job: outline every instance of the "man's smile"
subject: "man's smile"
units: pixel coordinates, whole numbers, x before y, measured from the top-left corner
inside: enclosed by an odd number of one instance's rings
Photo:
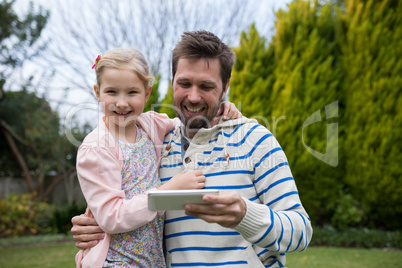
[[[184,106],[186,110],[190,113],[200,113],[204,111],[205,109],[205,107],[194,107],[186,106],[186,105]]]

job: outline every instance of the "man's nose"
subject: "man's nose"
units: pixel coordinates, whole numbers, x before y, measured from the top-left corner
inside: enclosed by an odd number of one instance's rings
[[[187,96],[189,101],[193,103],[195,103],[200,102],[201,98],[200,94],[199,93],[198,88],[196,86],[192,86],[190,90],[188,96]]]

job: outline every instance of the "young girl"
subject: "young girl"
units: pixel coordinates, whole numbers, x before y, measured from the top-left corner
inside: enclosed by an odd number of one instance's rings
[[[172,130],[179,121],[178,119],[170,120],[167,116],[153,112],[143,113],[144,105],[148,101],[151,91],[150,78],[147,63],[143,55],[135,49],[113,49],[102,56],[98,56],[93,67],[96,71],[97,84],[93,86],[95,93],[105,115],[94,130],[87,136],[78,150],[77,159],[77,172],[81,188],[88,205],[86,216],[95,218],[100,227],[106,232],[106,237],[93,248],[78,252],[76,259],[77,267],[165,267],[162,245],[163,227],[163,213],[149,211],[147,207],[147,191],[154,189],[203,189],[205,178],[200,170],[177,175],[162,186],[158,176],[159,160],[164,136]],[[230,117],[239,117],[239,112],[226,102],[226,114]]]

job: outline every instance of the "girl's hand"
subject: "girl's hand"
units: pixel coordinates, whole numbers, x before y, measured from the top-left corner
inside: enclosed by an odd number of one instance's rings
[[[189,189],[201,189],[205,187],[205,181],[206,179],[201,170],[194,170],[196,171],[192,171],[184,173],[180,173],[171,178],[170,180],[163,185],[158,188],[160,190],[168,190]]]
[[[225,102],[222,102],[218,111],[216,117],[218,120],[221,118],[226,121],[226,120],[237,119],[242,117],[242,115],[241,113],[234,104],[228,101],[223,101]]]

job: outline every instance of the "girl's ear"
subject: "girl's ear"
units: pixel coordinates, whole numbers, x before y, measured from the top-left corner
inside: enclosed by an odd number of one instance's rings
[[[146,89],[145,94],[145,103],[147,103],[150,97],[152,90],[152,86],[148,86]]]
[[[99,103],[100,101],[100,95],[99,90],[96,84],[94,84],[93,88],[95,93],[98,100]]]

